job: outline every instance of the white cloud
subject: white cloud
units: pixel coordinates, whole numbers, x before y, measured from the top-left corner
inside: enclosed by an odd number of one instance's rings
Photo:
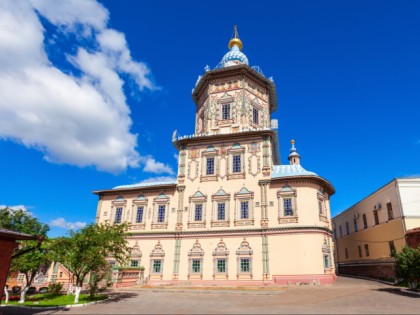
[[[143,169],[143,171],[148,172],[159,174],[163,173],[174,174],[174,172],[170,166],[166,164],[159,162],[158,162],[152,157],[148,156],[143,159],[145,165]]]
[[[28,210],[26,206],[24,205],[16,205],[12,206],[4,205],[0,205],[0,209],[8,208],[12,210],[22,210],[28,212]]]
[[[167,176],[156,176],[158,177],[154,177],[146,179],[138,183],[143,183],[160,182],[172,182],[176,181],[176,179],[175,177]]]
[[[74,222],[68,222],[63,218],[59,217],[61,218],[54,219],[50,221],[49,225],[51,226],[68,229],[72,230],[84,228],[87,224],[84,222],[78,222],[80,221]]]
[[[146,161],[145,170],[157,173],[173,173],[171,168],[149,157],[141,157],[137,151],[137,134],[133,134],[130,130],[132,123],[130,112],[123,89],[123,75],[136,81],[138,90],[157,88],[149,78],[150,71],[146,64],[132,59],[124,34],[106,27],[110,13],[96,0],[36,0],[18,1],[6,0],[0,2],[0,116],[2,120],[0,127],[0,138],[12,140],[44,153],[44,158],[50,162],[70,164],[82,167],[93,166],[100,170],[117,173],[129,167],[139,167],[142,161]],[[36,12],[63,31],[57,36],[66,36],[70,34],[88,38],[94,48],[86,49],[80,45],[75,55],[67,54],[67,58],[81,75],[75,76],[52,65],[45,50],[44,40],[47,35]]]

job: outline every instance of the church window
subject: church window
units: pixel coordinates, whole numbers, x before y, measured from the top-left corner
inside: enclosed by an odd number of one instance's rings
[[[346,234],[349,235],[350,233],[349,223],[347,221],[346,223]]]
[[[232,172],[235,173],[240,173],[241,171],[241,155],[233,155],[232,164]]]
[[[358,253],[359,257],[362,257],[362,249],[360,245],[358,247]]]
[[[225,206],[227,205],[224,203],[218,203],[217,206],[217,220],[218,220],[222,221],[226,219]]]
[[[217,273],[225,273],[226,271],[226,259],[217,259]]]
[[[153,260],[153,273],[162,273],[162,260],[158,259],[154,259],[156,260]]]
[[[250,271],[250,258],[241,258],[240,261],[240,272],[245,273],[251,272]]]
[[[358,223],[356,218],[353,219],[354,227],[354,231],[357,232],[358,232]]]
[[[255,108],[253,108],[253,123],[258,125],[259,123],[259,111]]]
[[[203,205],[201,204],[196,204],[195,207],[195,215],[194,217],[195,221],[202,221],[202,215]]]
[[[339,233],[340,239],[343,235],[342,230],[342,226],[340,224],[339,229]]]
[[[139,263],[139,261],[137,260],[131,260],[131,262],[130,266],[133,267],[138,267]]]
[[[393,256],[394,255],[396,251],[394,241],[389,241],[390,256]]]
[[[164,205],[159,205],[158,208],[158,223],[162,223],[165,222],[165,218],[166,206]]]
[[[392,206],[391,202],[390,202],[388,203],[387,204],[387,210],[388,216],[388,220],[393,220],[394,218]]]
[[[143,222],[143,218],[144,208],[145,207],[141,206],[137,208],[136,221],[136,223],[141,223]]]
[[[222,107],[222,119],[225,120],[231,119],[231,105],[229,104],[223,104]]]
[[[319,214],[322,215],[324,211],[323,210],[323,202],[322,200],[318,200]]]
[[[283,199],[284,205],[284,216],[293,216],[293,215],[292,198],[285,198]]]
[[[324,255],[324,269],[330,269],[330,260],[328,255]]]
[[[200,273],[201,271],[201,261],[202,263],[201,259],[193,259],[192,262],[192,273]]]
[[[123,208],[119,207],[115,209],[117,210],[116,211],[114,223],[121,223],[122,215]]]
[[[215,166],[214,162],[214,157],[208,157],[206,161],[206,175],[214,175],[215,167],[213,166]]]
[[[241,209],[240,210],[240,218],[243,219],[249,219],[249,205],[248,201],[241,201],[240,204]]]

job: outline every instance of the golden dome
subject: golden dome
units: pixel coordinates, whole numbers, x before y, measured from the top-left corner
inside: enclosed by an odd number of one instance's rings
[[[230,49],[235,45],[237,45],[241,51],[243,47],[242,41],[239,38],[237,29],[237,25],[235,25],[234,28],[234,37],[229,41],[228,48]]]
[[[243,47],[242,41],[238,38],[232,38],[229,42],[228,46],[230,50],[234,45],[237,45],[241,51]]]

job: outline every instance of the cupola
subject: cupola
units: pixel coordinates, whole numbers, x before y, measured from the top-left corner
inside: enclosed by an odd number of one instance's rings
[[[290,165],[300,165],[300,156],[297,152],[296,148],[295,147],[295,140],[292,139],[291,142],[291,146],[290,153],[288,157],[289,161],[290,161]]]
[[[244,64],[248,65],[248,60],[246,56],[242,51],[243,46],[242,42],[239,37],[237,27],[235,24],[234,30],[234,34],[232,38],[229,42],[228,47],[230,50],[229,52],[225,54],[221,61],[221,63],[222,67],[226,67],[233,66],[240,64]]]

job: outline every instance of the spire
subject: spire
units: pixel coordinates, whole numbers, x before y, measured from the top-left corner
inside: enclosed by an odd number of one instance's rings
[[[297,150],[295,146],[295,140],[292,139],[291,142],[291,146],[290,153],[288,157],[289,161],[290,161],[290,165],[300,165],[300,156],[297,152]]]
[[[242,42],[239,38],[237,26],[236,24],[234,27],[234,34],[233,38],[229,41],[228,48],[231,49],[232,49],[233,46],[236,46],[240,49],[238,50],[242,50],[243,46]]]

